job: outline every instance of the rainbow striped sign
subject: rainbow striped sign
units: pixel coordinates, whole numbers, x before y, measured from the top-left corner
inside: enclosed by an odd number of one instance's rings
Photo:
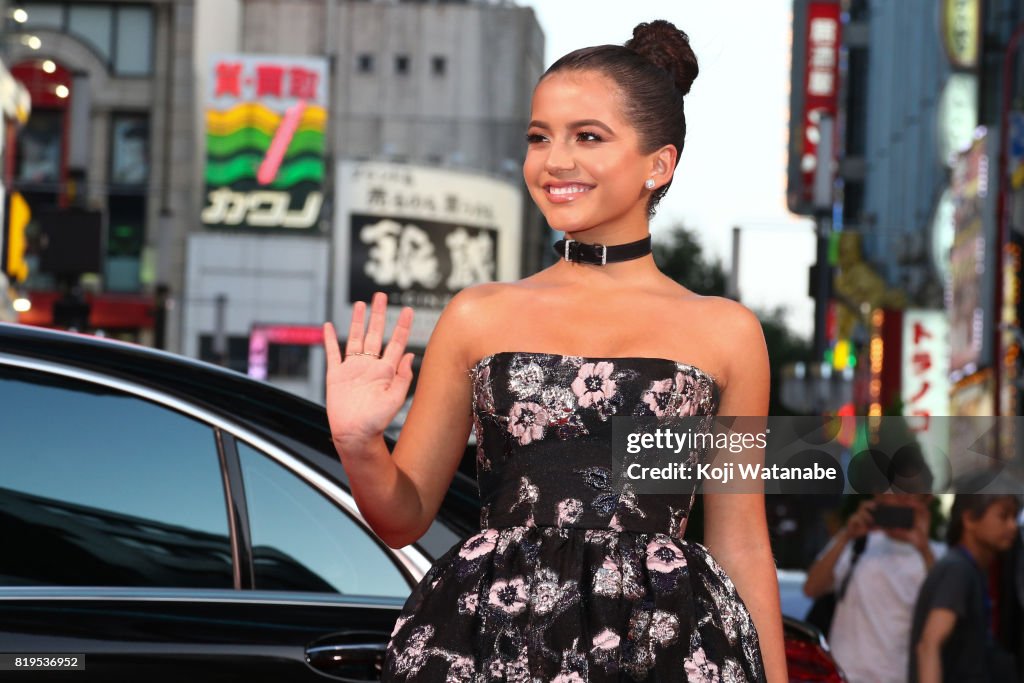
[[[316,58],[258,55],[218,55],[213,58],[206,96],[206,203],[201,215],[203,224],[210,228],[312,230],[317,229],[322,208],[328,97],[326,59]]]

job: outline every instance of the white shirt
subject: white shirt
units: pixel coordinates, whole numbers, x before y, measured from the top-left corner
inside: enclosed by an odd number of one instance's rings
[[[891,539],[881,529],[869,532],[866,547],[855,566],[845,596],[836,606],[829,638],[833,655],[851,683],[906,683],[909,661],[909,643],[913,610],[919,591],[927,572],[923,557],[911,544]],[[850,541],[842,551],[833,571],[834,586],[837,590],[849,570],[854,542]],[[930,540],[932,554],[936,560],[944,554],[946,545]]]

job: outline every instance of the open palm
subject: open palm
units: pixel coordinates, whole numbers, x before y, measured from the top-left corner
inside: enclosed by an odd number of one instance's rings
[[[381,354],[386,318],[386,295],[379,292],[374,295],[369,316],[369,326],[365,327],[366,305],[359,301],[354,306],[343,361],[334,326],[330,323],[324,324],[324,343],[326,355],[326,398],[328,418],[334,442],[339,451],[348,447],[359,449],[373,439],[380,438],[397,414],[405,400],[412,378],[413,353],[404,353],[414,315],[411,308],[403,308],[387,346]]]

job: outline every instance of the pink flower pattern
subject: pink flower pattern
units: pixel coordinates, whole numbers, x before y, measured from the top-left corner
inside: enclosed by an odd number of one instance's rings
[[[526,445],[543,437],[548,418],[546,410],[538,404],[533,402],[517,402],[512,408],[509,415],[509,432],[516,437],[521,445]]]
[[[579,405],[585,409],[599,403],[610,399],[616,394],[617,382],[610,378],[615,366],[609,362],[599,362],[597,363],[584,363],[580,368],[576,378],[572,382],[571,389],[578,398]]]
[[[639,495],[645,491],[615,479],[603,460],[610,447],[611,415],[651,415],[668,420],[689,415],[713,417],[720,397],[713,379],[693,366],[657,358],[587,358],[538,353],[499,352],[485,358],[473,368],[473,427],[478,443],[478,482],[482,499],[481,529],[438,559],[411,595],[394,627],[382,679],[399,683],[607,683],[624,680],[662,681],[662,672],[673,672],[669,679],[721,683],[765,681],[756,630],[731,581],[703,546],[680,539],[690,509],[689,496]]]

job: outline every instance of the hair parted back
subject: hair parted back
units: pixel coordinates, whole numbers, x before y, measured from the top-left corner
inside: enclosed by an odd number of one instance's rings
[[[550,66],[541,78],[564,71],[596,71],[612,79],[621,91],[624,114],[638,132],[642,153],[649,153],[670,143],[677,148],[677,161],[683,150],[686,130],[684,100],[699,72],[696,56],[690,46],[688,36],[667,20],[639,23],[633,30],[633,37],[623,45],[604,45],[585,48],[567,54]],[[671,181],[653,192],[648,203],[648,213],[653,217],[656,206],[671,185]]]

